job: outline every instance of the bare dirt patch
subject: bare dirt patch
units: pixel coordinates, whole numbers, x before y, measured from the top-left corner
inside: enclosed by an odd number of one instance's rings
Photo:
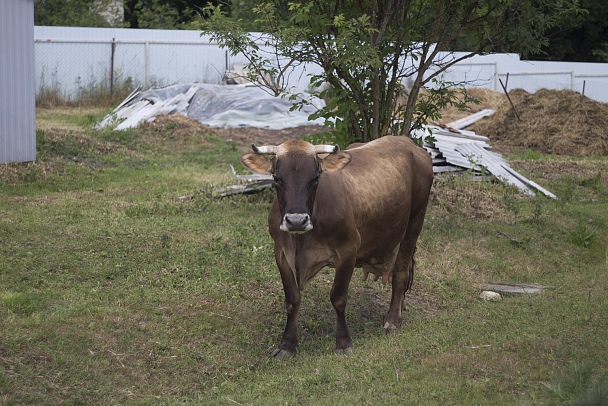
[[[196,137],[200,137],[207,131],[207,127],[195,120],[179,114],[174,114],[172,115],[165,115],[156,117],[154,121],[141,124],[140,128],[144,134],[161,134],[166,135],[175,140],[184,140]]]
[[[279,130],[271,130],[258,128],[248,127],[226,129],[224,128],[216,128],[206,127],[206,131],[223,139],[229,142],[234,142],[240,146],[250,146],[253,142],[257,145],[278,145],[285,141],[296,139],[328,131],[328,129],[317,125],[304,126]]]
[[[278,145],[288,140],[297,139],[319,133],[329,131],[328,129],[317,125],[303,126],[278,130],[271,130],[267,129],[250,127],[228,128],[220,128],[210,127],[190,118],[177,114],[171,115],[159,116],[152,122],[142,124],[140,128],[145,135],[157,135],[162,134],[176,141],[180,140],[184,141],[209,134],[217,137],[227,142],[233,142],[242,147],[249,148],[253,142],[257,145]]]

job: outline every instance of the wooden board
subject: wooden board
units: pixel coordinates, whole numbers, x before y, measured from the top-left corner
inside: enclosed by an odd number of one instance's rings
[[[242,184],[232,185],[227,187],[215,189],[213,192],[213,197],[218,198],[239,194],[243,194],[254,193],[259,191],[265,188],[272,187],[272,180],[260,180]]]
[[[500,282],[497,284],[479,284],[479,286],[485,290],[493,291],[505,294],[536,294],[541,292],[545,289],[547,289],[550,287],[539,285],[514,283]]]

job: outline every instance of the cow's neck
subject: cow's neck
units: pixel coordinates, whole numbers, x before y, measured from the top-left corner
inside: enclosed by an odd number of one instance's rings
[[[293,245],[295,256],[292,268],[292,271],[299,290],[304,290],[309,281],[314,277],[315,272],[311,269],[310,264],[306,263],[307,259],[306,255],[309,254],[309,247],[307,247],[308,238],[307,238],[306,234],[293,234],[290,236]]]

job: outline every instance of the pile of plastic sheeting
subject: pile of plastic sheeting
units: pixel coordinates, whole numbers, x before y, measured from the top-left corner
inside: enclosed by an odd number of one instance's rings
[[[323,125],[324,119],[309,121],[307,117],[325,105],[324,101],[311,95],[297,95],[309,103],[299,110],[291,111],[294,102],[289,99],[290,94],[283,97],[276,97],[253,85],[222,85],[191,83],[151,89],[146,91],[136,90],[130,95],[110,114],[97,124],[97,128],[111,127],[118,130],[136,127],[141,123],[153,121],[157,115],[180,114],[212,127],[234,128],[241,127],[253,127],[277,130],[307,125]]]

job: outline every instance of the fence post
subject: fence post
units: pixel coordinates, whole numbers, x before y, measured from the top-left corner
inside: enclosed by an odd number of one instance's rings
[[[148,87],[149,89],[149,41],[145,41],[145,78],[144,82],[146,90]]]
[[[571,71],[570,74],[570,90],[574,90],[574,71]]]
[[[112,39],[111,48],[111,54],[110,75],[110,97],[112,98],[114,94],[114,63],[115,51],[116,45],[115,38]]]

